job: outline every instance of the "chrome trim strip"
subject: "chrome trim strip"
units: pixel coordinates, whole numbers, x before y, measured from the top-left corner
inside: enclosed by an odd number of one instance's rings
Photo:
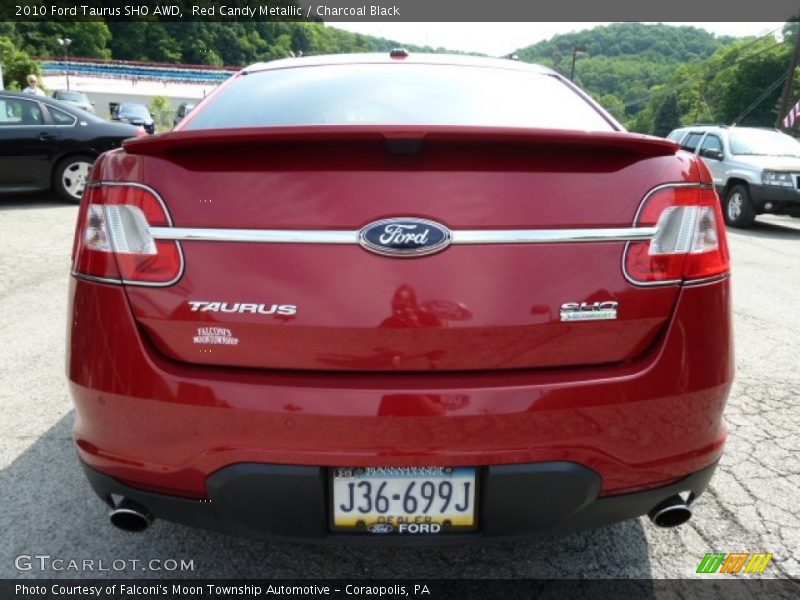
[[[85,280],[95,282],[110,284],[119,285],[123,283],[121,279],[108,278],[84,274],[72,269],[71,271],[71,275],[76,278]]]
[[[629,228],[588,229],[542,229],[520,230],[451,230],[452,244],[523,244],[546,243],[625,241],[648,241],[656,234],[656,227],[633,227]],[[359,244],[359,231],[292,230],[226,229],[202,228],[161,227],[151,227],[149,230],[154,239],[228,242],[330,244]]]
[[[699,285],[711,283],[724,280],[729,279],[731,275],[729,272],[718,275],[710,276],[705,278],[686,281],[683,282],[684,287],[689,287],[695,285]]]
[[[546,229],[524,230],[458,230],[452,232],[452,244],[521,244],[544,243],[587,242],[620,241],[648,241],[655,236],[657,229],[653,227],[632,227],[634,228],[578,229]]]
[[[236,242],[279,243],[334,244],[358,244],[359,231],[290,230],[228,229],[203,228],[159,227],[150,227],[149,232],[154,239],[165,240],[219,241]]]

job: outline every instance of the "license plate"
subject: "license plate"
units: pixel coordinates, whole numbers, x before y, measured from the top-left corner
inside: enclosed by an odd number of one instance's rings
[[[333,474],[333,526],[335,530],[362,531],[372,533],[421,534],[475,529],[476,523],[475,512],[476,482],[475,468],[423,467],[381,468],[335,468]]]

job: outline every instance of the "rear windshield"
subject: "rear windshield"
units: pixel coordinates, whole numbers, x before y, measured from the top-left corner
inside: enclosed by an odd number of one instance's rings
[[[144,105],[136,104],[121,104],[119,107],[119,112],[144,118],[148,118],[150,116],[148,110]]]
[[[443,65],[396,64],[352,64],[278,69],[245,75],[225,88],[187,124],[188,130],[261,126],[337,125],[363,124],[392,125],[451,125],[494,126],[603,131],[613,131],[614,127],[586,101],[553,76],[507,69]]]
[[[84,94],[79,92],[65,91],[58,91],[55,96],[57,99],[70,101],[83,102],[87,100],[87,98]]]

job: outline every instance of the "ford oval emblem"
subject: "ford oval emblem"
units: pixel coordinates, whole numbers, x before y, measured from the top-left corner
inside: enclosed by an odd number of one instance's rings
[[[370,223],[360,231],[359,240],[360,245],[370,251],[381,255],[401,257],[414,257],[432,254],[444,249],[451,243],[451,235],[449,230],[441,224],[428,220],[413,218],[393,218]]]
[[[383,534],[389,533],[393,532],[394,528],[391,524],[385,523],[373,523],[366,528],[370,533]]]

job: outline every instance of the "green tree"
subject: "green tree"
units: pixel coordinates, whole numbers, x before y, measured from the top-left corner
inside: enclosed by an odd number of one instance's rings
[[[170,128],[176,112],[172,110],[169,99],[163,96],[152,96],[149,108],[150,111],[156,124],[157,129],[161,130]]]
[[[624,102],[617,96],[613,94],[605,94],[596,98],[599,103],[618,120],[623,121],[625,117],[625,109]]]
[[[41,79],[42,74],[38,63],[29,58],[27,54],[19,50],[8,37],[0,36],[0,62],[3,67],[3,77],[5,88],[13,90],[18,90],[27,86],[26,78],[30,73],[35,74]]]
[[[782,87],[779,81],[785,73],[792,47],[792,36],[785,36],[782,41],[768,36],[762,39],[745,38],[720,49],[705,61],[695,61],[681,65],[660,85],[650,89],[643,107],[628,123],[630,129],[653,134],[656,130],[656,117],[667,96],[674,93],[677,98],[681,124],[708,123],[740,124],[754,126],[773,126],[777,115],[777,105]]]
[[[668,133],[680,126],[680,110],[678,104],[676,93],[669,93],[663,100],[655,113],[653,121],[653,134],[662,137],[666,137]]]
[[[109,47],[111,33],[107,24],[101,21],[61,22],[45,22],[20,22],[15,24],[16,35],[20,41],[21,49],[31,55],[45,57],[51,56],[60,57],[63,53],[63,49],[58,42],[58,38],[68,38],[72,40],[69,50],[69,56],[96,58],[111,58],[111,51]]]

